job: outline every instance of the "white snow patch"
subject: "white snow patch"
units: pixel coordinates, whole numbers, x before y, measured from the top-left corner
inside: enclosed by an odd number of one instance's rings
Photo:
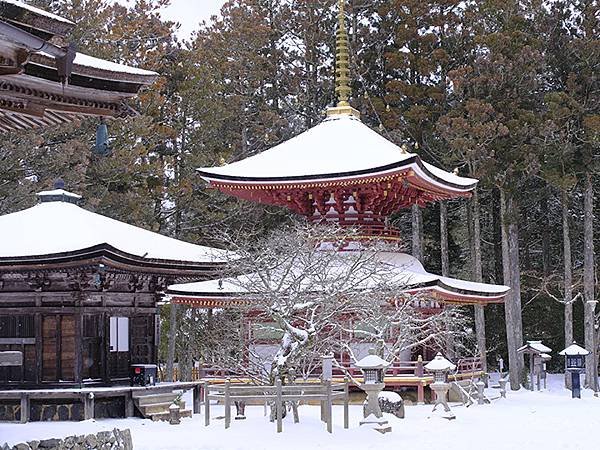
[[[540,392],[520,391],[507,393],[507,399],[494,400],[491,404],[467,408],[451,403],[456,420],[439,420],[432,411],[432,405],[406,406],[406,419],[399,419],[389,414],[383,414],[394,431],[384,435],[374,432],[370,427],[358,426],[362,416],[362,405],[350,405],[350,430],[343,430],[343,406],[335,405],[333,409],[333,433],[329,435],[320,419],[319,406],[303,406],[299,408],[300,424],[294,424],[291,413],[284,420],[284,433],[276,433],[275,424],[263,415],[263,406],[246,406],[247,420],[231,422],[231,429],[225,430],[223,421],[216,418],[224,414],[222,405],[211,404],[211,425],[205,428],[203,414],[196,415],[191,419],[183,419],[180,425],[172,426],[168,424],[141,419],[112,419],[78,422],[0,423],[0,446],[5,441],[10,445],[29,440],[90,433],[117,428],[129,428],[132,433],[134,448],[138,450],[282,450],[304,450],[317,448],[321,450],[346,450],[350,449],[373,450],[404,448],[424,450],[454,450],[559,449],[594,449],[598,447],[597,436],[593,431],[600,427],[600,415],[593,412],[600,410],[600,400],[587,390],[582,391],[582,399],[571,399],[570,392],[563,388],[563,375],[549,375],[549,390]],[[493,397],[498,395],[498,389],[488,389],[487,394]]]
[[[151,259],[197,262],[224,262],[231,259],[227,251],[193,244],[168,237],[142,228],[136,227],[84,209],[74,204],[60,201],[41,203],[33,207],[0,217],[0,257],[15,257],[48,255],[76,251],[103,244],[107,244],[126,253]]]
[[[396,170],[384,167],[398,164],[417,156],[416,154],[405,153],[395,144],[382,136],[354,117],[343,115],[326,119],[316,126],[283,143],[254,156],[221,167],[201,168],[197,170],[209,175],[203,176],[208,180],[212,179],[210,175],[218,175],[249,178],[272,178],[280,180],[286,177],[306,177],[338,174],[338,178],[347,178],[349,173],[379,169],[376,173],[386,173]],[[444,182],[458,185],[454,189],[460,191],[469,191],[475,187],[477,180],[458,176],[428,164],[423,164],[424,169],[415,162],[406,165],[436,185],[445,186]],[[441,179],[441,183],[433,179],[431,175]]]
[[[1,0],[2,3],[6,3],[14,5],[32,12],[36,14],[50,18],[54,20],[74,25],[74,23],[67,19],[35,7],[20,1],[16,0]]]

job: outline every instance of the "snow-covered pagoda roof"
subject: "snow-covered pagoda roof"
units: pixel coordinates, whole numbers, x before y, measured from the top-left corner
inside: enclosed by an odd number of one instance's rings
[[[60,124],[88,116],[98,116],[109,117],[136,114],[133,110],[125,104],[124,100],[137,94],[141,88],[154,82],[158,74],[153,72],[99,59],[79,52],[72,46],[66,45],[69,41],[69,34],[75,25],[71,21],[16,0],[0,0],[0,56],[2,60],[0,67],[0,132],[28,129]]]
[[[542,341],[526,341],[528,342],[516,351],[523,353],[534,353],[539,354],[548,353],[553,350],[540,342]]]
[[[590,352],[584,348],[583,348],[575,343],[574,343],[569,346],[563,350],[559,352],[559,355],[565,356],[585,356],[589,354],[590,354]]]
[[[375,353],[374,349],[370,349],[369,354],[353,364],[360,369],[384,369],[388,367],[391,363],[385,360]]]
[[[433,372],[444,371],[450,371],[456,369],[456,365],[451,362],[444,357],[441,353],[437,353],[434,359],[428,363],[424,366],[426,370]]]
[[[139,265],[159,269],[180,268],[193,270],[202,266],[219,266],[232,258],[228,251],[193,244],[175,239],[86,210],[76,204],[80,196],[61,189],[39,192],[41,202],[33,207],[0,217],[0,267],[46,262],[66,263],[87,257],[107,257],[125,264]]]
[[[394,252],[381,252],[376,256],[384,262],[398,285],[403,287],[402,292],[430,298],[432,308],[438,308],[437,301],[462,304],[478,304],[501,303],[509,290],[507,286],[479,283],[444,277],[427,272],[417,259],[407,254]],[[252,293],[246,287],[253,285],[253,275],[243,275],[239,277],[179,284],[168,286],[167,295],[175,303],[186,304],[199,307],[219,307],[236,306],[246,303],[251,303]]]
[[[198,169],[202,177],[212,183],[254,183],[263,184],[316,183],[355,179],[393,174],[401,170],[411,170],[433,189],[447,190],[456,193],[464,193],[472,190],[477,185],[477,180],[458,176],[435,167],[423,161],[417,154],[407,153],[400,147],[377,133],[351,114],[340,114],[329,117],[316,126],[264,152],[224,166]]]

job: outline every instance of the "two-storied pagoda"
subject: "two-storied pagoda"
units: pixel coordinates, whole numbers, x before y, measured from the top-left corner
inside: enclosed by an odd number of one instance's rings
[[[198,170],[210,187],[246,200],[287,207],[315,223],[330,222],[357,228],[361,238],[399,241],[399,232],[387,225],[387,218],[396,211],[416,205],[423,207],[432,202],[470,196],[477,184],[477,180],[458,176],[424,162],[420,157],[391,142],[361,122],[358,111],[349,105],[348,54],[342,2],[341,7],[340,22],[337,34],[336,86],[339,102],[336,107],[328,109],[326,119],[316,126],[279,145],[254,156],[221,167],[203,168]],[[443,308],[445,303],[468,305],[502,303],[509,287],[465,281],[428,273],[417,259],[413,256],[391,249],[378,254],[404,282],[405,293],[418,293],[432,300],[427,307],[429,312]],[[239,288],[240,283],[223,280],[169,286],[168,294],[173,302],[200,307],[220,307],[235,306],[236,302],[243,294]]]

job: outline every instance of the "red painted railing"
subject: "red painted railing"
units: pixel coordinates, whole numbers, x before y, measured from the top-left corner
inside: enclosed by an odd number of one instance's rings
[[[389,366],[386,372],[386,377],[407,377],[423,379],[424,384],[430,377],[424,367],[429,361],[417,360],[415,361],[398,361]],[[191,381],[196,381],[202,379],[220,379],[240,377],[245,378],[244,372],[238,372],[221,368],[207,367],[200,368],[192,368]],[[481,372],[482,368],[481,359],[478,357],[460,358],[456,363],[457,369],[449,375],[462,376]],[[333,369],[333,376],[341,378],[348,374],[352,376],[361,376],[361,371],[355,367],[346,363],[343,368],[337,367]],[[179,371],[175,367],[173,381],[179,381]],[[312,376],[316,378],[320,375],[320,370],[313,371]],[[401,380],[396,383],[391,383],[402,385]],[[160,374],[165,374],[162,370]]]

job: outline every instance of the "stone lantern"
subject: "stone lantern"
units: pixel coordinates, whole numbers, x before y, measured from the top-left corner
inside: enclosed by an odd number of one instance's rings
[[[369,349],[369,355],[356,362],[355,366],[360,369],[363,373],[364,382],[359,386],[367,395],[367,399],[363,409],[364,420],[360,421],[360,425],[367,424],[385,425],[387,421],[383,419],[383,415],[379,405],[378,398],[379,393],[385,388],[384,379],[384,373],[390,363],[386,361],[376,354],[375,349]]]
[[[580,393],[580,374],[585,368],[585,358],[590,352],[584,348],[580,347],[575,342],[558,354],[565,356],[565,366],[567,371],[571,373],[572,385],[571,392],[572,390],[572,398],[581,398]]]
[[[438,405],[442,405],[445,412],[450,413],[450,418],[455,418],[447,402],[447,396],[450,386],[448,382],[448,373],[456,368],[456,365],[444,358],[442,354],[438,352],[434,359],[424,366],[424,368],[433,374],[434,382],[429,386],[434,392],[436,397],[433,410],[434,412]]]

